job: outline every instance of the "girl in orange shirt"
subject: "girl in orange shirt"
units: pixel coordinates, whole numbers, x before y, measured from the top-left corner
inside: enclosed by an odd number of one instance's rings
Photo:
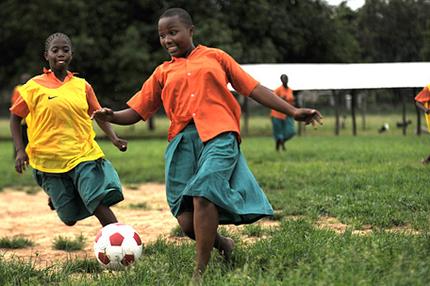
[[[276,143],[275,151],[279,151],[280,149],[285,150],[285,142],[291,139],[295,134],[294,122],[294,118],[293,118],[284,114],[273,109],[271,111],[271,116],[273,133]],[[292,89],[288,87],[288,78],[286,74],[282,74],[280,78],[282,83],[282,85],[275,90],[274,93],[284,100],[288,102],[289,104],[294,105],[294,98]]]
[[[321,116],[317,110],[309,109],[297,109],[272,93],[269,89],[262,86],[242,69],[238,63],[226,53],[221,50],[200,45],[195,46],[192,39],[194,28],[190,15],[184,9],[174,8],[165,11],[158,20],[158,30],[160,42],[170,55],[172,59],[158,66],[139,91],[127,102],[130,108],[114,112],[106,107],[93,113],[95,118],[123,125],[133,124],[141,120],[148,120],[162,105],[171,123],[168,134],[169,144],[165,153],[166,190],[168,203],[181,228],[186,235],[196,241],[196,266],[193,277],[199,280],[208,263],[212,248],[216,248],[227,261],[230,257],[235,243],[231,238],[220,235],[217,231],[219,224],[245,224],[254,222],[263,217],[273,215],[273,209],[248,167],[239,147],[240,139],[240,107],[227,87],[228,82],[242,95],[251,97],[261,104],[292,116],[296,119],[315,124],[320,122]]]
[[[101,108],[92,88],[85,80],[74,76],[68,69],[69,64],[72,58],[72,45],[68,36],[61,33],[55,33],[47,38],[45,46],[45,59],[49,62],[50,70],[44,70],[44,74],[34,77],[17,89],[18,94],[17,99],[11,108],[10,125],[16,152],[15,168],[18,173],[22,173],[30,163],[37,182],[49,196],[49,204],[51,208],[55,209],[60,219],[67,225],[72,226],[79,220],[95,215],[102,225],[118,222],[110,207],[123,199],[121,186],[118,175],[109,161],[104,159],[104,154],[94,139],[95,135],[90,116],[94,110]],[[119,149],[125,150],[127,146],[127,141],[118,138],[109,123],[97,121],[102,129]],[[27,122],[29,142],[25,148],[21,135],[20,123],[24,117]]]
[[[425,114],[425,118],[427,123],[428,129],[430,132],[430,84],[426,86],[416,95],[415,99],[417,107],[422,110]],[[424,164],[429,164],[430,162],[430,155],[420,161]]]

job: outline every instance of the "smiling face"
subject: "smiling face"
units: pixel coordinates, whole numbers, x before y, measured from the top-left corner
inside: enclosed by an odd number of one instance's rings
[[[66,71],[72,58],[72,51],[70,43],[65,39],[61,37],[57,37],[52,40],[45,54],[45,58],[48,62],[51,70],[56,71]]]
[[[180,20],[179,16],[175,15],[176,16],[164,17],[160,18],[158,24],[158,31],[159,35],[160,43],[167,51],[172,57],[186,57],[194,48],[192,37],[194,27],[191,25],[187,25]]]

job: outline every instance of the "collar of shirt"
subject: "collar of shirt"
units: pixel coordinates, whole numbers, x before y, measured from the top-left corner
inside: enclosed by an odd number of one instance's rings
[[[36,76],[34,79],[37,83],[49,88],[57,88],[61,86],[72,79],[73,78],[75,73],[68,71],[64,81],[61,81],[57,78],[52,70],[44,68],[43,71],[43,75],[39,76]]]
[[[192,56],[197,51],[201,48],[201,45],[197,45],[190,53],[187,57],[176,57],[172,56],[172,58],[170,62],[171,63],[172,63],[178,60],[185,59],[186,59]]]

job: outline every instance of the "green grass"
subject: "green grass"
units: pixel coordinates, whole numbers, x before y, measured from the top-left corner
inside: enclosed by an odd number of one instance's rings
[[[65,237],[61,235],[58,236],[54,238],[53,244],[53,248],[57,250],[62,250],[70,252],[73,251],[83,250],[85,246],[86,240],[85,238],[82,234],[74,238]]]
[[[260,237],[264,235],[266,231],[265,230],[262,226],[256,224],[252,224],[250,225],[246,225],[242,231],[242,234],[253,237]]]
[[[24,237],[18,236],[14,236],[16,237],[1,237],[0,240],[0,248],[13,249],[17,249],[29,247],[33,246],[34,244],[32,241]]]
[[[316,130],[307,127],[305,134],[286,143],[287,152],[276,153],[273,140],[270,136],[270,123],[267,118],[251,118],[251,135],[256,132],[267,136],[245,136],[241,147],[250,167],[275,209],[279,227],[268,230],[252,225],[246,227],[243,234],[264,237],[253,244],[241,243],[240,234],[232,233],[237,243],[233,263],[225,267],[220,256],[215,251],[204,280],[206,285],[430,285],[430,231],[429,227],[430,209],[430,193],[428,182],[430,167],[420,164],[420,159],[430,154],[430,137],[426,134],[415,136],[412,129],[408,129],[408,136],[403,136],[400,129],[392,129],[388,133],[378,134],[376,129],[386,121],[393,127],[400,116],[369,116],[365,132],[358,129],[359,137],[352,136],[350,126],[341,131],[341,136],[333,136],[333,118],[326,118],[324,126]],[[188,240],[183,245],[161,240],[146,244],[142,257],[134,267],[114,274],[98,271],[91,260],[58,270],[54,267],[43,269],[35,268],[32,263],[17,259],[7,260],[0,258],[0,285],[44,285],[48,284],[65,285],[188,285],[193,268],[194,254],[194,243]],[[99,142],[118,172],[123,184],[134,186],[146,182],[164,182],[163,155],[167,143],[165,138],[148,138],[130,141],[128,152],[118,152],[107,140]],[[1,174],[0,187],[26,188],[34,185],[29,171],[22,175],[14,174],[11,154],[12,148],[9,142],[3,141],[0,145]],[[325,216],[335,217],[347,226],[347,230],[343,235],[327,229],[315,228],[318,219]],[[415,230],[415,234],[386,231],[397,227]],[[353,231],[370,227],[373,231],[367,235],[354,235]],[[221,232],[228,234],[227,229],[221,228]],[[291,215],[301,219],[290,220]]]

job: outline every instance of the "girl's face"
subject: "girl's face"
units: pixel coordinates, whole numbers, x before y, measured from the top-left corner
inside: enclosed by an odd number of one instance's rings
[[[173,57],[185,57],[194,49],[194,45],[192,40],[193,30],[193,26],[188,26],[183,23],[178,16],[174,16],[170,17],[164,17],[159,19],[158,26],[158,30],[161,46],[165,48],[169,54]]]
[[[45,58],[49,63],[50,68],[54,71],[56,70],[58,71],[67,70],[69,64],[72,59],[72,50],[70,45],[64,38],[58,37],[60,38],[56,38],[51,42],[47,52],[45,52]]]

